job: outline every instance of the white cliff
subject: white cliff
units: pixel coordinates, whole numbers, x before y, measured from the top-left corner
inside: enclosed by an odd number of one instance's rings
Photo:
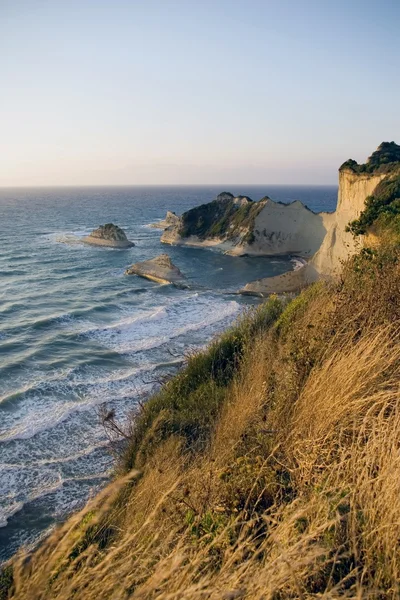
[[[352,233],[345,231],[348,224],[359,217],[365,206],[365,199],[372,194],[379,183],[385,178],[387,174],[356,173],[349,169],[339,170],[339,188],[337,210],[333,213],[323,215],[323,220],[326,231],[319,247],[308,263],[298,270],[275,277],[265,278],[249,283],[240,291],[246,294],[254,294],[266,296],[272,293],[296,292],[320,278],[337,278],[340,274],[344,262],[352,255],[359,251],[364,242],[362,235],[356,239]]]
[[[339,189],[337,210],[333,213],[334,217],[320,248],[312,259],[311,264],[318,274],[327,277],[334,277],[340,274],[344,261],[359,250],[363,244],[363,237],[355,238],[350,232],[346,232],[347,225],[352,221],[358,218],[364,208],[366,198],[371,195],[376,187],[386,176],[385,174],[370,174],[364,173],[358,174],[348,169],[339,171]]]

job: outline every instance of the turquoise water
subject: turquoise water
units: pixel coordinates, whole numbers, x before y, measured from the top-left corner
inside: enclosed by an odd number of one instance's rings
[[[208,250],[162,246],[159,241],[161,231],[150,228],[149,224],[163,217],[168,209],[180,214],[193,206],[212,200],[223,188],[209,187],[144,187],[120,188],[0,189],[0,560],[5,559],[21,545],[34,543],[51,527],[79,507],[107,481],[113,462],[107,438],[99,420],[99,407],[106,404],[122,423],[139,399],[144,399],[164,372],[176,368],[184,352],[205,344],[210,337],[228,325],[251,300],[231,294],[247,282],[263,276],[280,274],[294,267],[289,258],[234,258]],[[284,202],[300,199],[313,210],[334,210],[336,203],[337,187],[227,186],[228,190],[258,199],[265,195]],[[165,250],[188,278],[191,289],[180,290],[123,274],[125,268],[134,262],[154,257]],[[136,244],[135,248],[120,250],[65,243],[71,235],[82,236],[106,221],[118,224]]]

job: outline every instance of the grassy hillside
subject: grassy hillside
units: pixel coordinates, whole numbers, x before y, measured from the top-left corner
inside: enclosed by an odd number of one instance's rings
[[[274,297],[246,316],[205,351],[189,357],[186,368],[169,382],[132,417],[130,436],[116,480],[83,511],[60,528],[29,560],[20,558],[0,577],[0,598],[37,599],[218,599],[279,600],[289,598],[398,598],[400,594],[400,396],[400,251],[396,246],[365,250],[347,264],[341,281],[334,285],[318,283],[287,304]]]

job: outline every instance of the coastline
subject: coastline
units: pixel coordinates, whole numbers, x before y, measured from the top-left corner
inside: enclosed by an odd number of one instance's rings
[[[2,430],[8,440],[11,433],[19,439],[2,442],[3,462],[15,465],[9,472],[9,488],[19,495],[29,511],[37,511],[36,502],[40,503],[40,513],[52,520],[52,504],[62,498],[58,515],[79,497],[85,500],[89,484],[83,475],[96,473],[103,455],[91,437],[92,421],[97,425],[96,405],[109,401],[117,411],[123,413],[127,405],[131,406],[143,383],[141,374],[138,378],[130,356],[143,356],[150,366],[166,363],[168,358],[161,345],[179,352],[182,346],[203,347],[221,327],[217,323],[228,323],[239,311],[245,299],[232,302],[234,293],[246,281],[264,272],[256,267],[260,260],[243,261],[238,259],[238,275],[234,274],[236,263],[211,246],[207,252],[171,250],[170,254],[186,274],[194,289],[179,296],[173,287],[158,281],[152,283],[124,277],[123,272],[133,260],[143,260],[161,251],[158,231],[144,227],[157,214],[165,214],[172,202],[163,189],[152,191],[157,212],[145,201],[130,202],[130,189],[118,191],[114,201],[112,218],[129,228],[132,238],[138,241],[136,252],[104,252],[116,246],[101,243],[96,239],[94,245],[81,238],[89,235],[87,223],[105,221],[109,204],[109,190],[104,190],[104,203],[98,200],[98,191],[93,191],[93,202],[82,205],[82,211],[76,213],[76,207],[82,196],[82,190],[66,190],[63,200],[64,212],[58,214],[44,198],[39,214],[31,216],[30,224],[38,234],[32,237],[23,228],[16,240],[6,233],[10,242],[3,261],[14,254],[13,275],[2,281],[9,286],[10,320],[3,325],[0,347],[4,352],[15,335],[16,357],[23,364],[26,348],[30,348],[33,359],[40,352],[41,361],[37,367],[27,364],[23,381],[6,384],[7,369],[1,380],[5,395],[12,396],[16,410],[9,414],[4,403]],[[55,456],[50,475],[59,481],[58,471],[68,465],[70,474],[58,491],[53,492],[53,479],[47,484],[47,467],[40,465],[36,478],[43,486],[43,498],[32,503],[27,493],[31,488],[31,466],[24,463],[24,456],[34,456],[38,451]],[[23,510],[12,515],[8,527],[3,528],[3,548],[16,546],[16,538],[30,529]],[[189,209],[199,198],[199,189],[188,189],[185,193],[185,204],[171,204],[177,212]],[[37,197],[34,192],[19,201],[29,211],[29,202]],[[271,274],[292,267],[272,264]],[[42,304],[43,289],[39,284],[42,279],[46,282],[46,304]],[[75,451],[84,440],[84,459]],[[10,454],[13,443],[19,451],[11,461]],[[54,206],[59,202],[60,191],[55,191]],[[206,201],[210,192],[207,188],[200,199]],[[19,316],[26,320],[26,326],[20,329]],[[30,399],[36,393],[38,401],[34,406]],[[60,357],[60,348],[65,348],[66,356]],[[155,379],[150,370],[146,378]],[[47,358],[52,366],[47,373]],[[14,215],[10,212],[10,223],[14,222]],[[77,436],[84,427],[84,437]],[[55,334],[50,338],[47,334],[51,330]],[[40,350],[35,347],[39,339]]]

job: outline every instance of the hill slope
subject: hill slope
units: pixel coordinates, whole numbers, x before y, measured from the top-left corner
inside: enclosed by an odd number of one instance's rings
[[[340,284],[317,283],[287,305],[273,297],[212,343],[208,349],[189,358],[185,369],[168,383],[134,415],[118,477],[91,505],[60,528],[29,560],[19,559],[3,575],[3,590],[18,599],[196,599],[377,598],[398,598],[400,567],[400,460],[398,450],[400,435],[400,337],[400,250],[395,246],[363,251],[348,263]]]

